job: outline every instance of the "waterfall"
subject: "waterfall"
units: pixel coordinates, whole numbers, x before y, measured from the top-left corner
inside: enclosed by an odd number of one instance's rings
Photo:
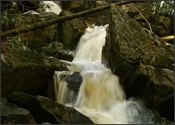
[[[74,57],[73,61],[101,61],[101,54],[102,48],[105,43],[106,29],[108,26],[109,25],[101,26],[95,26],[93,25],[94,28],[92,28],[88,27],[85,31],[86,32],[80,39],[80,41],[77,48],[75,57]]]
[[[74,108],[83,114],[91,119],[94,123],[99,124],[149,124],[153,123],[153,116],[150,110],[147,109],[141,101],[136,100],[133,98],[126,100],[124,91],[122,87],[119,82],[119,77],[113,74],[110,69],[106,68],[104,64],[102,64],[101,59],[102,47],[105,45],[106,29],[109,25],[107,24],[103,26],[97,26],[93,25],[94,28],[87,28],[84,35],[80,39],[79,43],[77,47],[76,53],[72,62],[61,60],[62,62],[66,64],[69,71],[55,71],[54,76],[55,94],[57,102]]]
[[[37,11],[31,10],[30,10],[22,14],[34,14],[35,15],[36,14],[37,15],[41,13],[43,12],[41,11],[48,12],[52,12],[58,15],[59,15],[62,10],[60,6],[60,2],[58,1],[40,1],[40,5],[38,6],[41,6],[40,10],[35,10]]]
[[[42,4],[44,4],[45,12],[52,12],[58,15],[59,15],[59,14],[62,10],[58,4],[57,4],[53,1],[41,1]]]

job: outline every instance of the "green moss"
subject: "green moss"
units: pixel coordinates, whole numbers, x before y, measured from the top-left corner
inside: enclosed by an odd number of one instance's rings
[[[158,55],[156,56],[155,57],[155,61],[156,65],[158,65],[162,66],[169,63],[169,60],[166,55]]]

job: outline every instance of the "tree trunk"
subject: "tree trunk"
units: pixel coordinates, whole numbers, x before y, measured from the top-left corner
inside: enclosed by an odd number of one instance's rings
[[[80,12],[73,14],[65,16],[55,18],[45,22],[41,22],[34,24],[30,25],[30,27],[27,27],[23,28],[25,27],[20,28],[7,31],[1,34],[1,39],[2,39],[8,36],[13,35],[17,35],[18,33],[31,31],[32,30],[37,30],[35,29],[46,27],[46,26],[54,24],[60,22],[58,21],[63,21],[71,19],[82,16],[92,13],[100,11],[107,9],[108,9],[112,6],[110,5],[111,4],[107,5],[91,9]],[[118,2],[117,5],[121,5],[131,3],[131,1],[127,1],[123,2]]]

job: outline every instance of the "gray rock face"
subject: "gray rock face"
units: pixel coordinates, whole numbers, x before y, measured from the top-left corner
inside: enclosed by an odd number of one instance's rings
[[[36,123],[33,117],[29,111],[25,109],[21,108],[16,105],[12,103],[8,103],[6,99],[4,98],[2,98],[1,101],[1,123],[4,124],[36,124]]]
[[[103,58],[102,56],[103,63],[107,65],[113,72],[115,74],[119,76],[121,84],[124,86],[126,94],[128,98],[132,96],[137,96],[151,99],[154,106],[158,109],[159,105],[163,104],[165,107],[168,106],[165,102],[174,96],[174,70],[173,72],[174,66],[174,48],[173,46],[162,41],[157,37],[151,36],[146,33],[139,23],[128,16],[125,11],[124,11],[119,7],[112,3],[111,8],[111,20],[109,25],[109,29],[107,31],[106,43],[103,49]],[[172,99],[171,104],[172,104],[170,112],[173,112],[174,101]],[[172,116],[169,115],[168,118],[172,120]]]

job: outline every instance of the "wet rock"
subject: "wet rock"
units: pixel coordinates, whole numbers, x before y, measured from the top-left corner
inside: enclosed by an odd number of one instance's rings
[[[1,123],[4,124],[36,124],[36,123],[33,117],[29,111],[25,109],[21,108],[16,105],[12,103],[7,102],[6,98],[1,98]]]
[[[158,36],[152,36],[143,30],[143,29],[139,23],[133,19],[124,11],[119,7],[112,3],[111,8],[111,21],[107,30],[106,44],[103,49],[103,58],[102,56],[103,63],[107,65],[113,72],[115,74],[119,76],[121,84],[124,86],[127,97],[136,96],[141,97],[148,98],[152,101],[157,110],[160,105],[164,105],[166,108],[169,104],[165,102],[171,98],[174,94],[174,54],[174,48],[173,46],[162,41],[160,39]],[[173,110],[169,110],[169,114],[172,114]],[[171,115],[165,117],[171,119]],[[174,105],[174,101],[171,101],[171,104]],[[161,112],[161,109],[158,111]]]
[[[77,94],[78,94],[80,86],[83,80],[82,76],[81,76],[80,72],[74,72],[70,73],[70,74],[66,76],[65,81],[69,84],[67,85],[69,89],[73,91]]]
[[[69,49],[72,50],[76,49],[76,47],[81,36],[82,35],[84,34],[85,30],[86,26],[87,27],[84,21],[78,18],[76,18],[74,19],[62,22],[59,25],[59,29],[58,27],[59,34],[60,38],[59,36],[59,41],[64,44],[65,49]],[[60,16],[64,16],[67,15],[72,14],[71,12],[67,11],[62,11],[60,14]]]
[[[38,124],[44,123],[47,122],[53,124],[69,124],[93,124],[93,122],[88,118],[77,111],[74,108],[68,107],[65,106],[50,100],[48,98],[40,96],[33,96],[22,93],[16,92],[8,96],[8,101],[12,103],[14,103],[21,107],[25,108],[29,110],[36,120]]]
[[[130,96],[139,96],[144,97],[152,101],[152,103],[157,109],[163,117],[169,118],[169,120],[173,121],[173,112],[171,111],[174,111],[174,88],[173,89],[174,83],[174,71],[158,67],[156,67],[148,65],[140,65],[131,75],[129,79],[131,79],[130,80],[126,87],[126,94]],[[169,116],[166,114],[163,113],[168,112],[169,114]],[[163,110],[166,109],[166,111]],[[164,107],[162,108],[159,107]]]
[[[169,120],[174,121],[174,112],[173,114],[174,108],[174,95],[171,97],[170,97],[164,101],[159,105],[158,104],[158,108],[157,109],[162,117],[169,118]]]

